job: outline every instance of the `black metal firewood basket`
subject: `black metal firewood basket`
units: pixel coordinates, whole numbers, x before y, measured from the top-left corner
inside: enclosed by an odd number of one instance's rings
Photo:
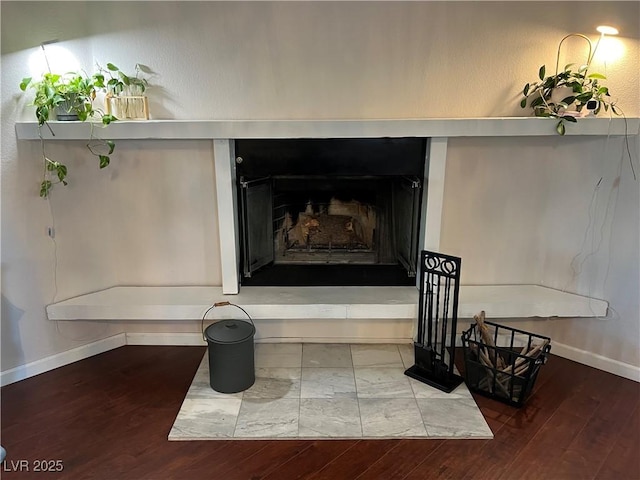
[[[470,328],[462,333],[462,337],[465,365],[464,375],[466,383],[470,390],[513,406],[521,407],[532,392],[541,366],[545,363],[551,347],[549,337],[537,335],[528,332],[486,321],[483,323],[487,329],[484,336],[481,332],[481,325],[471,324]]]

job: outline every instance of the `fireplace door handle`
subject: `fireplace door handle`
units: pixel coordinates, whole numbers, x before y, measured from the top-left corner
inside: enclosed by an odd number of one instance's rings
[[[264,177],[257,179],[246,180],[245,177],[240,177],[240,186],[243,188],[247,188],[258,184],[267,182],[271,181],[271,177]]]

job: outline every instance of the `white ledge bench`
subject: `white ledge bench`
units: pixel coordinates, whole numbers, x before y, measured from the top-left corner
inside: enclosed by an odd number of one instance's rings
[[[48,305],[46,309],[49,320],[101,320],[108,321],[127,320],[191,321],[200,319],[214,302],[229,301],[243,307],[254,320],[267,319],[416,319],[417,313],[418,289],[412,287],[243,287],[238,295],[224,295],[220,286],[116,286]],[[483,286],[461,286],[458,313],[459,318],[471,318],[483,309],[488,319],[543,317],[605,317],[609,303],[605,301],[569,293],[538,285],[487,285]]]

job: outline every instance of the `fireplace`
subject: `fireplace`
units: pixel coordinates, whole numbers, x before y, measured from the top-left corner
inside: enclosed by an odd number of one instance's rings
[[[235,140],[237,190],[239,208],[241,279],[242,285],[314,286],[318,285],[345,286],[415,285],[426,141],[420,138],[375,138],[371,139],[337,139]]]

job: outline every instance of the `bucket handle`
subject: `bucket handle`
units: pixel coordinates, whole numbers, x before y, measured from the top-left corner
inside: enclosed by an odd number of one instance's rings
[[[205,311],[201,320],[201,330],[202,336],[204,341],[206,341],[204,326],[204,321],[208,313],[213,309],[217,307],[232,306],[237,308],[241,310],[247,317],[249,321],[255,330],[255,325],[252,319],[245,309],[236,304],[226,301],[218,302],[215,303]]]

